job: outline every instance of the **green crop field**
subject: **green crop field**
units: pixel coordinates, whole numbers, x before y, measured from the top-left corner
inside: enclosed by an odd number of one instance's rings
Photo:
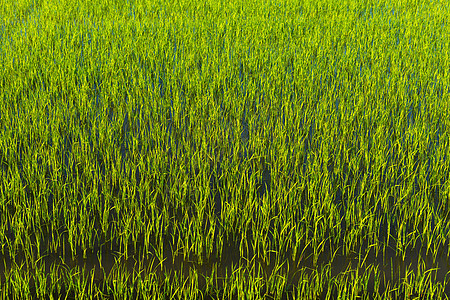
[[[450,146],[449,142],[450,122],[450,3],[445,0],[171,0],[0,0],[0,299],[426,299],[450,298]]]

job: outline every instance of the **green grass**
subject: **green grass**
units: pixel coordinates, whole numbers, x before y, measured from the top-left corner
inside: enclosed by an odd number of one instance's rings
[[[381,299],[448,298],[449,180],[449,103],[450,81],[448,4],[444,1],[262,1],[58,1],[1,1],[0,10],[0,106],[0,254],[1,296],[18,298],[66,295],[77,298],[156,298],[173,296],[179,298],[302,298]]]

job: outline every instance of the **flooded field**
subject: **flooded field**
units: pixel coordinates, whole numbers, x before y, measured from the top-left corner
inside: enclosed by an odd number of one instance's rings
[[[440,2],[319,1],[175,2],[116,1],[112,4],[101,0],[77,6],[69,1],[55,15],[47,1],[21,1],[2,8],[0,39],[0,103],[0,295],[2,299],[82,298],[109,299],[159,299],[163,298],[244,299],[449,299],[450,164],[449,159],[449,58],[443,49],[449,49],[448,6]]]

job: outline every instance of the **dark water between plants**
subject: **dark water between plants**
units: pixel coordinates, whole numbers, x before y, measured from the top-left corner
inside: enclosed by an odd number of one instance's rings
[[[141,276],[146,276],[151,273],[156,275],[163,281],[168,271],[180,273],[188,278],[191,269],[197,270],[199,288],[205,287],[206,283],[204,276],[212,276],[213,270],[217,278],[215,288],[221,288],[226,274],[231,274],[238,265],[247,266],[247,260],[239,255],[239,243],[224,244],[222,259],[212,258],[201,266],[197,262],[185,260],[180,256],[174,258],[169,248],[170,240],[165,240],[164,256],[165,260],[162,264],[162,269],[156,256],[151,255],[147,257],[132,252],[127,259],[118,257],[115,251],[110,250],[116,248],[109,243],[95,249],[89,249],[84,259],[81,254],[74,259],[68,254],[64,255],[62,251],[45,256],[41,259],[39,264],[45,266],[45,272],[50,273],[53,267],[57,266],[61,273],[78,266],[83,271],[87,277],[94,272],[94,282],[100,285],[114,271],[127,272],[131,275],[141,272]],[[285,253],[282,257],[283,264],[281,268],[287,276],[288,288],[299,284],[299,272],[302,268],[306,274],[312,274],[314,270],[320,269],[329,264],[332,277],[359,269],[360,275],[370,266],[376,267],[377,274],[382,276],[376,288],[373,272],[368,283],[368,293],[382,292],[387,288],[400,281],[408,275],[416,274],[419,267],[423,271],[430,270],[428,275],[432,282],[443,282],[447,279],[450,266],[448,255],[449,248],[440,249],[436,258],[419,243],[416,247],[408,249],[404,258],[397,256],[394,243],[383,253],[376,254],[374,249],[364,251],[367,246],[361,245],[362,253],[366,258],[364,264],[359,265],[359,253],[348,256],[337,255],[332,259],[332,254],[327,246],[316,262],[313,261],[313,249],[307,247],[301,258],[294,258],[291,253]],[[18,255],[12,258],[7,255],[0,255],[0,272],[3,283],[5,279],[5,272],[13,266],[22,266],[22,271],[27,270],[31,273],[32,267],[23,265],[26,261],[24,254]],[[276,258],[273,254],[268,265],[260,259],[256,259],[253,264],[256,269],[261,269],[266,279],[274,271]],[[450,287],[446,286],[445,291],[449,296]],[[249,251],[247,259],[253,257],[253,253]],[[98,255],[99,251],[103,254],[100,262]],[[420,267],[417,260],[420,256],[422,262]],[[65,248],[70,250],[70,245],[66,242]],[[78,248],[77,252],[82,254],[82,249]],[[326,294],[327,290],[322,293],[323,298]],[[34,285],[30,282],[32,290]],[[348,280],[352,280],[349,275]]]

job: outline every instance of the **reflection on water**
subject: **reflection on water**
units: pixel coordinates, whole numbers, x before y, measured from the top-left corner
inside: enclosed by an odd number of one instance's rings
[[[194,257],[184,259],[183,255],[173,256],[171,249],[172,245],[169,238],[164,238],[164,261],[161,263],[155,254],[143,254],[130,243],[130,254],[127,258],[119,256],[119,246],[113,242],[108,242],[101,245],[96,244],[94,248],[87,251],[84,258],[81,254],[72,259],[69,253],[70,245],[65,243],[65,250],[61,249],[56,253],[45,253],[46,243],[50,242],[50,237],[46,236],[46,240],[42,245],[41,249],[43,256],[35,265],[44,269],[47,274],[56,268],[60,274],[67,274],[68,270],[78,268],[88,276],[93,273],[94,282],[100,285],[113,272],[127,272],[135,275],[139,273],[143,276],[155,275],[163,281],[168,274],[182,274],[188,279],[191,270],[195,269],[198,275],[199,289],[205,288],[207,277],[216,276],[215,282],[218,289],[222,288],[226,275],[231,273],[239,267],[244,268],[249,276],[256,270],[260,270],[266,279],[275,274],[285,276],[289,286],[297,286],[305,275],[311,275],[316,269],[329,269],[330,278],[358,270],[359,274],[375,269],[377,271],[371,274],[367,286],[368,292],[382,291],[400,281],[406,276],[411,277],[428,272],[427,276],[434,282],[444,282],[448,276],[450,265],[448,258],[448,248],[439,250],[436,258],[419,243],[414,247],[409,248],[404,257],[399,257],[396,253],[394,240],[385,251],[377,251],[372,245],[361,245],[360,252],[345,256],[336,254],[331,242],[327,242],[318,257],[314,257],[314,249],[306,245],[300,246],[306,250],[295,255],[290,250],[280,254],[270,253],[266,261],[254,254],[250,246],[244,256],[239,256],[241,240],[224,242],[222,258],[212,257],[200,265]],[[26,260],[23,253],[18,253],[13,259],[7,254],[0,254],[0,271],[2,282],[6,280],[4,272],[21,265],[22,271],[32,272],[35,266],[24,264]],[[448,296],[450,290],[447,286],[445,290]],[[79,246],[77,253],[83,253]],[[328,290],[324,290],[323,298]],[[68,233],[61,233],[63,237]],[[143,241],[138,241],[138,245]]]

